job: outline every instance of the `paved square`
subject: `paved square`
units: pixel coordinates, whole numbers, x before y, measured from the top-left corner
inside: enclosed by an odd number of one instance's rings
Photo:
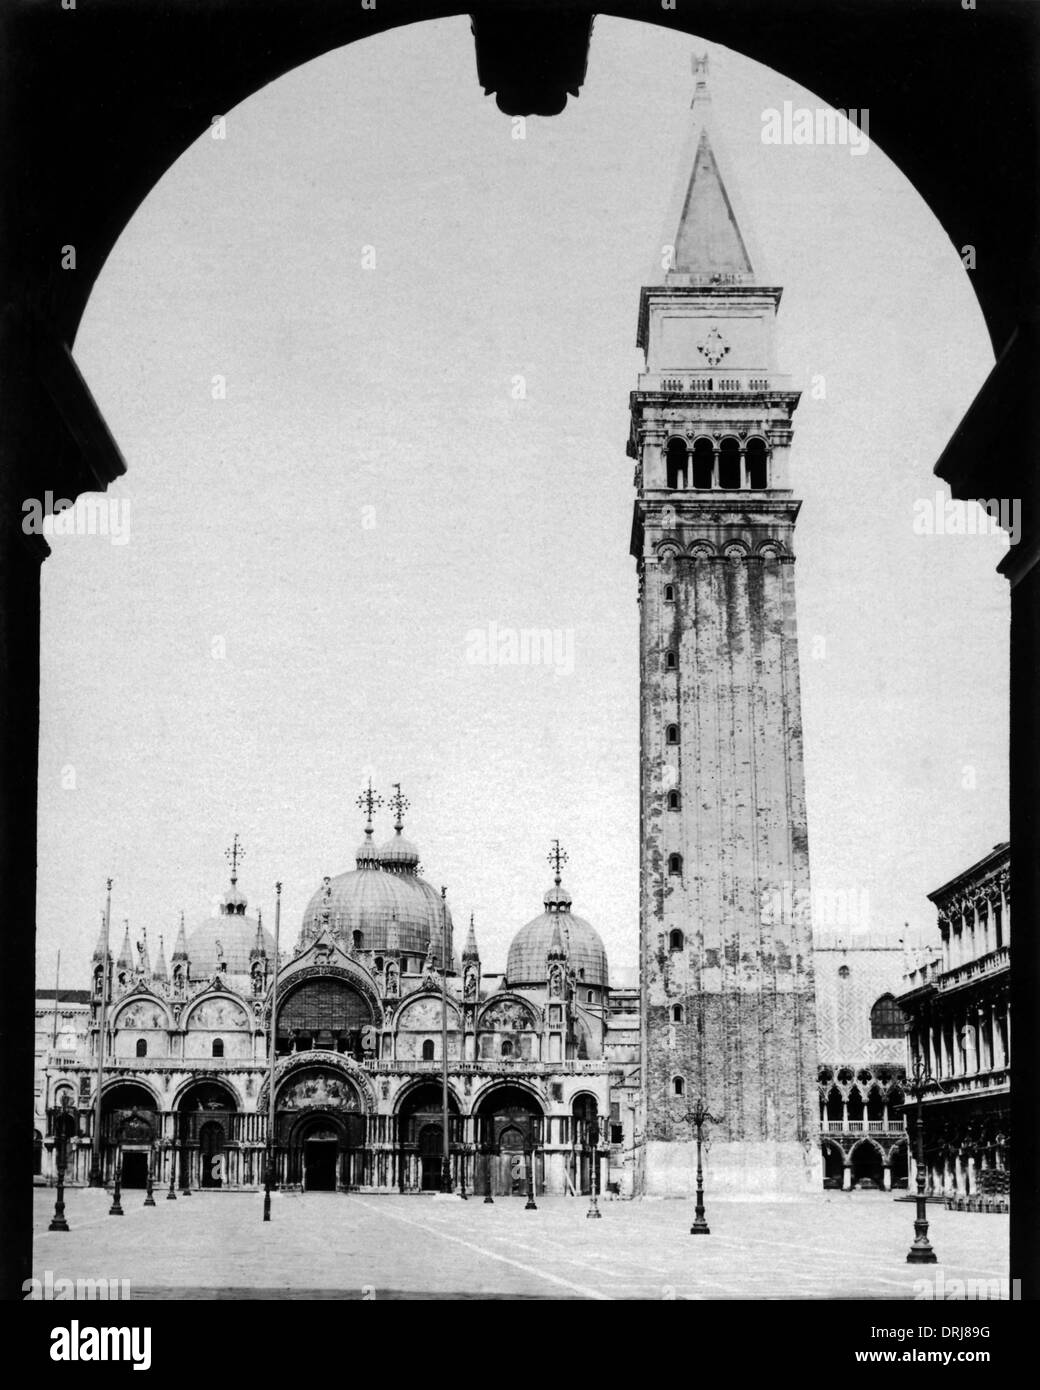
[[[171,1203],[158,1191],[156,1208],[145,1208],[141,1191],[123,1193],[124,1217],[109,1217],[110,1194],[76,1188],[67,1193],[68,1234],[48,1233],[54,1190],[36,1189],[34,1269],[35,1277],[129,1279],[133,1298],[307,1298],[850,1299],[913,1299],[920,1279],[996,1280],[1007,1279],[1008,1217],[947,1211],[937,1205],[928,1208],[938,1266],[909,1266],[904,1261],[913,1233],[914,1207],[882,1193],[830,1194],[782,1203],[718,1201],[708,1206],[711,1236],[690,1237],[693,1203],[680,1201],[604,1202],[600,1221],[586,1219],[587,1199],[544,1197],[535,1212],[525,1211],[522,1198],[454,1201],[429,1197],[275,1193],[270,1224],[262,1222],[262,1194],[199,1192]]]

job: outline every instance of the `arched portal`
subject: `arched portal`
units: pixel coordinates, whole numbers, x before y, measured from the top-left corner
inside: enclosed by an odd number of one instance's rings
[[[824,1141],[823,1145],[824,1177],[823,1184],[825,1189],[841,1189],[843,1185],[844,1157],[839,1145],[832,1141]]]
[[[526,1192],[529,1175],[536,1194],[544,1190],[544,1161],[541,1153],[543,1108],[536,1096],[520,1085],[493,1086],[481,1099],[476,1110],[479,1137],[485,1160],[478,1168],[475,1178],[475,1190],[479,1192],[490,1190],[493,1196],[521,1195]]]
[[[444,1113],[442,1084],[435,1082],[424,1082],[408,1090],[399,1104],[396,1119],[397,1142],[399,1147],[399,1185],[402,1190],[439,1190],[443,1173],[444,1145]],[[450,1165],[453,1151],[461,1140],[461,1120],[459,1106],[453,1091],[449,1087],[448,1100],[448,1156]]]
[[[174,1131],[179,1160],[181,1185],[208,1188],[235,1186],[255,1176],[251,1169],[248,1175],[242,1171],[242,1152],[239,1146],[242,1134],[237,1098],[229,1085],[217,1080],[202,1080],[190,1084],[176,1097]]]
[[[572,1149],[570,1159],[571,1180],[577,1193],[588,1196],[593,1190],[593,1176],[594,1150],[598,1147],[600,1135],[598,1101],[594,1095],[583,1093],[575,1097],[572,1103]]]
[[[114,1178],[117,1162],[121,1165],[123,1187],[145,1188],[153,1149],[159,1134],[160,1118],[156,1098],[149,1088],[138,1083],[124,1082],[110,1086],[102,1095],[102,1158],[106,1180]]]
[[[294,1070],[282,1081],[276,1093],[275,1122],[275,1144],[283,1158],[281,1166],[284,1182],[309,1191],[351,1190],[370,1182],[365,1105],[355,1080],[333,1065],[317,1063]]]
[[[852,1187],[856,1189],[883,1188],[883,1164],[881,1154],[875,1145],[867,1141],[862,1141],[853,1148],[851,1156],[852,1178]]]

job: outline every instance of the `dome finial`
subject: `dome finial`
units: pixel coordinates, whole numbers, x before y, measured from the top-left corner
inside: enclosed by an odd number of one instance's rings
[[[366,790],[357,798],[356,805],[366,813],[365,838],[357,852],[356,863],[359,869],[371,867],[377,864],[378,858],[373,839],[373,812],[384,805],[383,798],[373,789],[370,777]]]
[[[561,847],[558,839],[553,839],[548,861],[554,869],[555,885],[559,888],[561,881],[561,868],[568,860],[568,856],[565,850]]]
[[[235,833],[231,847],[225,851],[226,857],[231,865],[231,882],[232,886],[237,885],[237,869],[239,861],[244,857],[244,849],[240,843],[237,833]]]
[[[383,806],[384,802],[382,797],[373,790],[371,778],[369,778],[367,788],[357,799],[357,806],[366,812],[366,824],[365,831],[366,835],[371,836],[373,829],[373,812]]]
[[[401,791],[401,783],[393,783],[394,793],[389,800],[390,809],[394,811],[395,816],[394,827],[397,832],[401,832],[403,828],[403,814],[408,809],[410,804]]]

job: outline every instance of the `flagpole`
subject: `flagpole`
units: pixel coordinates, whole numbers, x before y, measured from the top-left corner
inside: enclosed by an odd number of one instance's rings
[[[60,947],[57,952],[57,956],[55,984],[54,1015],[52,1037],[52,1050],[56,1050],[57,1046],[58,1026],[58,1007],[60,987],[60,974],[61,952]]]
[[[107,880],[106,904],[104,920],[104,943],[102,961],[102,986],[99,1022],[97,1072],[94,1120],[93,1149],[89,1185],[93,1187],[104,1187],[104,1179],[101,1145],[102,1111],[102,1090],[110,965],[109,943],[112,880]]]
[[[271,1218],[271,1193],[273,1180],[275,1108],[275,1072],[277,1031],[276,1016],[279,964],[280,914],[282,885],[279,881],[276,886],[276,896],[274,939],[274,960],[270,1015],[267,1143],[263,1221],[269,1222]]]
[[[447,928],[446,887],[442,887],[442,950],[441,954],[442,994],[442,1029],[442,1109],[443,1135],[441,1189],[443,1193],[450,1193],[452,1189],[450,1158],[450,1126],[449,1115],[447,997]]]

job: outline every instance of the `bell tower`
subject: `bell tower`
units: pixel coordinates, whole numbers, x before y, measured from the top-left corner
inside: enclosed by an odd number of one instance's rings
[[[713,126],[705,59],[694,59],[695,93],[680,177],[666,226],[660,276],[641,290],[638,335],[646,366],[631,397],[630,455],[636,462],[632,549],[639,575],[641,706],[641,937],[643,1191],[686,1194],[694,1185],[692,1106],[700,1098],[719,1121],[709,1129],[708,1179],[712,1190],[768,1193],[810,1190],[820,1186],[812,938],[794,583],[794,528],[800,505],[790,487],[788,457],[798,393],[776,369],[773,329],[782,291],[767,279],[726,171],[723,143]]]

